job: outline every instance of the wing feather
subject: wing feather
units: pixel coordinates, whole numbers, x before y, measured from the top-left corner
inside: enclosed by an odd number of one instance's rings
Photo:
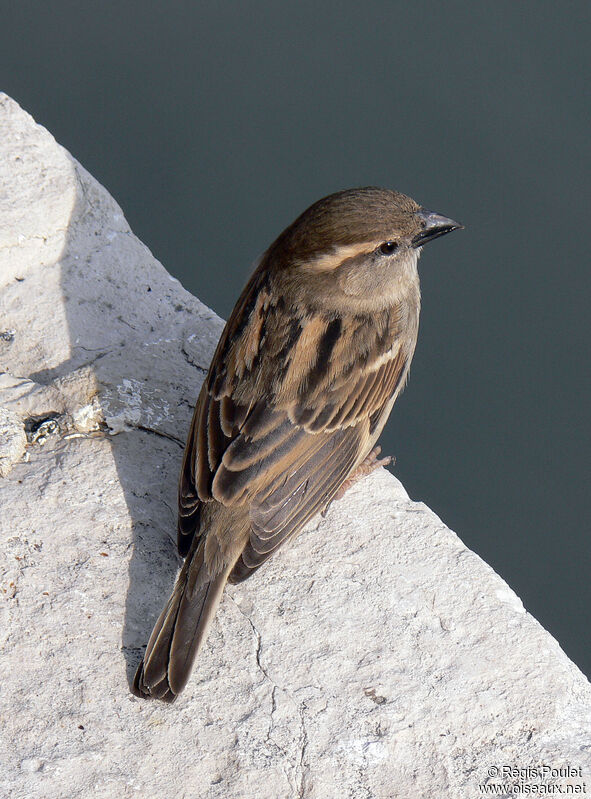
[[[249,540],[230,576],[230,580],[235,583],[244,580],[263,564],[279,546],[298,532],[313,516],[330,502],[358,459],[359,453],[359,431],[349,429],[343,432],[344,447],[328,446],[335,441],[325,441],[331,452],[316,467],[309,470],[309,477],[301,475],[299,485],[281,505],[271,505],[265,502],[251,506],[251,532]]]

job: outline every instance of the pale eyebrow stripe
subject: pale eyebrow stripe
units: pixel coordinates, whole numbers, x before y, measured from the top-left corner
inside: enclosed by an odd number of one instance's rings
[[[315,259],[302,265],[315,271],[330,271],[338,267],[343,261],[361,254],[369,252],[376,246],[374,242],[362,242],[348,245],[343,245],[334,249],[330,252],[322,255]]]

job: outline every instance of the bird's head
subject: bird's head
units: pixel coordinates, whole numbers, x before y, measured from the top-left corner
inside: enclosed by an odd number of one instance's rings
[[[316,202],[295,220],[278,238],[267,252],[268,262],[291,282],[306,288],[309,293],[319,292],[323,302],[339,307],[374,308],[399,302],[407,290],[418,286],[417,263],[423,245],[453,230],[463,228],[460,224],[446,217],[423,208],[410,198],[396,191],[372,187],[341,191]]]

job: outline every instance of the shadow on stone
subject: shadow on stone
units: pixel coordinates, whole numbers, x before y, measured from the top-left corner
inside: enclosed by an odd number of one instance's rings
[[[73,162],[78,178],[78,192],[61,261],[61,283],[71,346],[71,357],[56,367],[38,372],[31,378],[46,384],[88,365],[95,374],[118,479],[123,490],[132,529],[129,581],[121,643],[130,685],[154,623],[171,590],[180,560],[176,554],[176,492],[184,439],[205,369],[192,363],[182,351],[184,327],[197,336],[204,320],[197,315],[205,307],[187,294],[187,303],[178,303],[179,288],[139,241],[132,237],[115,202]],[[122,231],[113,230],[104,218],[110,214]],[[209,351],[215,343],[209,330]],[[209,320],[216,319],[208,310]]]

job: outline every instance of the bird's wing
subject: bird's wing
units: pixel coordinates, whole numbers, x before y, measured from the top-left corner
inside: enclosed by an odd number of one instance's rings
[[[393,313],[381,320],[315,314],[304,308],[287,308],[279,293],[271,288],[269,274],[256,271],[240,299],[221,338],[197,404],[186,449],[179,492],[179,550],[185,553],[198,522],[199,502],[214,499],[226,505],[249,504],[252,528],[249,542],[232,576],[234,580],[244,579],[278,547],[330,501],[353,468],[366,456],[386,406],[405,378],[409,357],[397,335],[399,321]]]

